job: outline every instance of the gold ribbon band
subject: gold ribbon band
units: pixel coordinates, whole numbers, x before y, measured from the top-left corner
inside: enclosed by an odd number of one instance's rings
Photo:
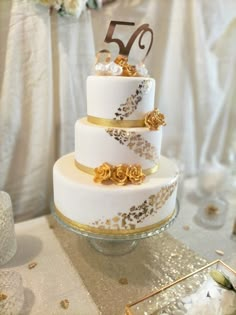
[[[151,231],[159,228],[166,224],[174,217],[176,213],[176,209],[174,209],[172,213],[162,220],[155,224],[149,225],[145,227],[137,228],[128,230],[126,229],[106,229],[97,227],[93,227],[85,224],[82,224],[67,217],[63,215],[59,209],[55,206],[55,207],[54,211],[56,215],[60,220],[61,221],[67,225],[82,232],[86,232],[103,235],[130,235],[145,232]]]
[[[119,127],[130,128],[141,127],[145,127],[145,123],[144,120],[122,120],[106,119],[88,115],[87,118],[88,122],[93,123],[97,125],[111,127]]]
[[[74,162],[76,167],[82,171],[90,175],[95,175],[95,172],[93,168],[86,166],[80,163],[75,160]],[[143,170],[143,172],[146,176],[149,175],[153,174],[158,171],[159,166],[158,164],[154,166],[154,167]]]

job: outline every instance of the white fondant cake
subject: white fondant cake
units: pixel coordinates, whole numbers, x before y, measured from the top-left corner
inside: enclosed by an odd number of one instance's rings
[[[89,76],[87,80],[87,113],[89,117],[96,117],[104,119],[119,119],[121,113],[123,120],[138,120],[143,119],[146,113],[154,109],[155,84],[155,80],[151,78],[137,77],[124,77],[102,76]],[[122,112],[118,110],[124,108],[132,112],[129,116],[126,117],[127,112]]]
[[[148,169],[153,167],[159,163],[162,134],[162,129],[150,132],[148,128],[143,127],[135,128],[115,128],[99,126],[88,122],[86,118],[84,118],[77,121],[75,127],[75,158],[77,162],[88,167],[94,168],[103,163],[108,162],[113,165],[117,165],[123,163],[133,164],[137,163],[141,165],[143,169]]]
[[[149,78],[135,77],[89,76],[87,82],[87,97],[88,117],[78,120],[75,125],[75,152],[61,158],[55,163],[53,172],[54,192],[54,201],[57,215],[67,224],[80,230],[101,234],[133,234],[154,229],[168,222],[175,215],[176,196],[178,171],[176,165],[166,158],[160,156],[162,136],[162,127],[152,131],[145,126],[146,113],[154,110],[155,81]],[[117,186],[113,181],[95,183],[93,176],[96,169],[104,163],[108,163],[111,167],[112,172],[117,165],[124,165],[128,167],[140,165],[146,177],[143,182],[136,180],[136,185],[129,183],[123,187],[119,181],[119,173]]]
[[[96,233],[125,234],[137,233],[141,231],[148,231],[165,223],[174,215],[176,200],[177,169],[174,163],[165,157],[161,157],[160,166],[160,170],[156,173],[147,177],[145,181],[142,185],[132,185],[122,186],[97,184],[93,182],[93,177],[77,169],[74,162],[74,154],[73,153],[63,157],[57,161],[54,167],[54,195],[57,214],[67,223],[82,230],[88,231]]]

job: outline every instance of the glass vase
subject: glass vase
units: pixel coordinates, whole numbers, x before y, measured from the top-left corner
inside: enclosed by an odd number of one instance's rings
[[[1,191],[0,192],[0,266],[5,264],[15,255],[17,247],[15,232],[14,227],[14,223],[12,205],[10,197],[8,193]]]

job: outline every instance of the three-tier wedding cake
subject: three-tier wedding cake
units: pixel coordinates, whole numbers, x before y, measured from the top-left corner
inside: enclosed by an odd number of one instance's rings
[[[155,79],[143,75],[144,71],[137,67],[129,66],[127,57],[119,56],[113,63],[106,59],[105,63],[97,63],[97,75],[89,76],[87,80],[87,117],[77,120],[75,127],[75,152],[71,153],[60,158],[54,165],[53,174],[55,213],[61,221],[78,230],[101,234],[109,234],[113,235],[134,234],[153,230],[162,226],[175,216],[178,170],[175,164],[170,160],[161,155],[162,128],[165,124],[165,117],[154,107],[155,85]]]

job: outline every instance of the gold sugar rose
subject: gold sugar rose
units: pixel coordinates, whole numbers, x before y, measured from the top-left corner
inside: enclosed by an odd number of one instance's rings
[[[116,165],[118,166],[113,166],[108,163],[104,163],[98,167],[94,169],[95,176],[94,177],[94,182],[99,183],[108,183],[110,179],[110,181],[119,186],[122,186],[128,184],[129,182],[136,185],[142,184],[145,178],[145,174],[144,174],[141,166],[137,164],[132,165],[122,164]]]
[[[129,166],[125,164],[121,164],[115,167],[114,168],[112,172],[111,179],[116,185],[122,186],[127,184],[128,182],[127,169],[128,171]]]
[[[127,174],[129,179],[132,184],[140,184],[144,181],[145,177],[145,175],[143,173],[142,169],[140,165],[135,164],[135,165],[130,166],[128,170],[127,169]]]
[[[138,74],[135,66],[128,63],[128,57],[126,56],[118,55],[115,60],[114,62],[123,68],[122,76],[138,76]]]
[[[160,113],[158,109],[156,109],[146,114],[145,119],[145,123],[146,127],[147,127],[151,130],[159,130],[160,126],[164,126],[166,125],[165,120],[165,116],[161,113]]]
[[[108,163],[103,163],[103,164],[96,168],[95,168],[94,172],[95,172],[94,182],[99,183],[101,183],[110,179],[111,178],[112,170],[112,166]]]

